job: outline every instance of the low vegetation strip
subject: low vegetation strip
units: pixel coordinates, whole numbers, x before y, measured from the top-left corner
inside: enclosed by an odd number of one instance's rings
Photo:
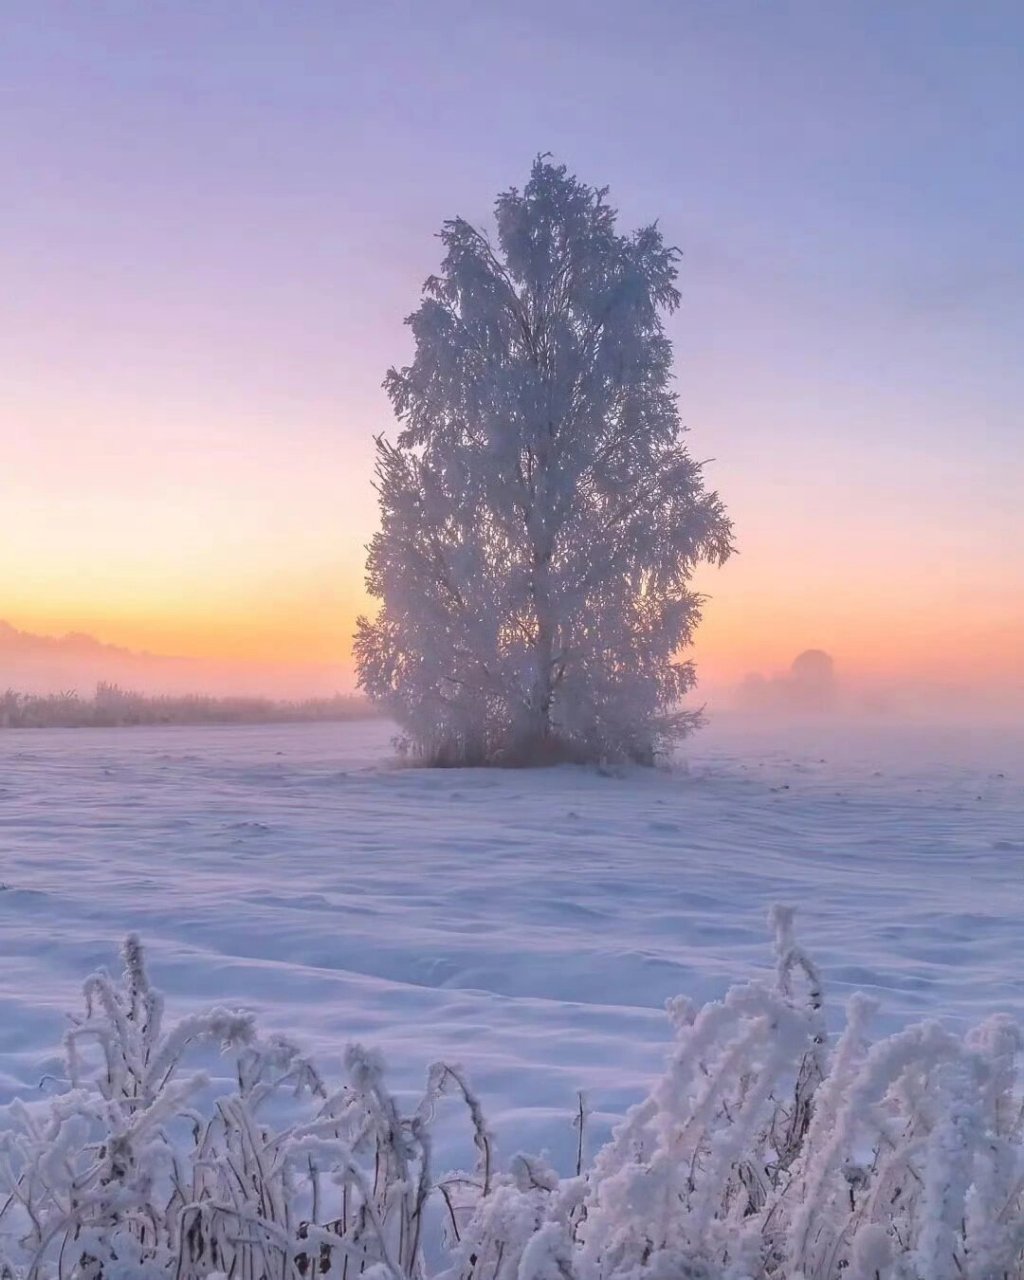
[[[76,690],[44,695],[22,693],[9,689],[0,695],[0,729],[117,727],[145,725],[250,724],[315,721],[347,721],[373,717],[378,714],[363,697],[343,695],[294,701],[239,696],[219,697],[200,695],[145,695],[100,682],[92,697],[80,697]]]

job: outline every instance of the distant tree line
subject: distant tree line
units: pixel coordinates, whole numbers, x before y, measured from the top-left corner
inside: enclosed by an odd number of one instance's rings
[[[376,713],[362,697],[339,695],[295,701],[239,696],[169,695],[149,696],[121,688],[115,684],[99,682],[92,697],[81,697],[75,690],[43,695],[27,694],[8,689],[0,695],[0,728],[77,728],[149,725],[248,724],[312,721],[342,721],[366,718]]]

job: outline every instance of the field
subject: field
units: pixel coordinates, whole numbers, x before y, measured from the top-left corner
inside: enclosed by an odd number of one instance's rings
[[[117,967],[117,943],[129,929],[142,934],[156,980],[176,1012],[220,1001],[256,1010],[261,1026],[290,1033],[331,1072],[353,1038],[382,1047],[395,1084],[412,1090],[435,1057],[463,1063],[487,1107],[502,1153],[545,1148],[562,1168],[572,1162],[576,1089],[588,1090],[595,1143],[659,1072],[669,1039],[663,1002],[679,992],[705,1000],[771,964],[765,912],[774,900],[796,905],[801,940],[821,964],[833,1026],[849,992],[866,989],[881,998],[880,1032],[934,1012],[959,1028],[996,1010],[1023,1012],[1024,746],[1012,732],[805,724],[782,731],[722,721],[690,740],[671,771],[425,771],[397,768],[384,724],[13,732],[0,735],[0,1100],[36,1096],[41,1076],[58,1068],[58,1040],[83,978],[97,966]]]

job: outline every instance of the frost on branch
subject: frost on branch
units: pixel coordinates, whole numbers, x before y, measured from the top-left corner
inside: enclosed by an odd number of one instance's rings
[[[1018,1026],[997,1016],[962,1038],[931,1021],[870,1043],[871,1002],[859,995],[849,1002],[845,1030],[834,1040],[824,1030],[822,978],[794,937],[792,912],[775,908],[776,967],[773,981],[744,984],[700,1010],[680,997],[669,1004],[674,1041],[665,1073],[587,1166],[581,1131],[576,1170],[563,1177],[543,1160],[526,1154],[499,1165],[482,1106],[460,1068],[441,1063],[430,1069],[422,1099],[406,1114],[388,1089],[379,1055],[358,1045],[348,1049],[345,1082],[333,1091],[292,1044],[259,1035],[247,1016],[219,1009],[167,1026],[136,940],[128,939],[121,982],[97,975],[85,983],[85,1012],[66,1036],[67,1081],[58,1097],[11,1106],[0,1130],[0,1276],[8,1280],[357,1280],[801,1280],[1024,1280],[1024,1154]],[[476,1157],[469,1171],[443,1172],[433,1162],[436,1115],[445,1094],[465,1108]],[[217,1085],[185,1062],[215,1050],[231,1056],[233,1083]],[[588,1111],[581,1096],[574,1119],[584,1127]]]
[[[604,190],[586,187],[561,168],[539,158],[525,188],[498,197],[495,242],[460,218],[444,224],[442,273],[427,280],[419,309],[409,319],[416,347],[412,365],[390,371],[385,385],[402,428],[395,442],[378,438],[376,467],[382,526],[370,545],[366,585],[381,603],[376,618],[359,620],[355,651],[361,687],[402,725],[417,756],[435,763],[535,762],[556,759],[624,758],[645,762],[698,721],[679,704],[695,681],[692,666],[677,656],[689,643],[700,616],[700,600],[688,584],[698,561],[723,562],[729,553],[731,528],[717,495],[704,489],[701,465],[683,448],[663,315],[677,307],[677,255],[653,225],[622,236]]]

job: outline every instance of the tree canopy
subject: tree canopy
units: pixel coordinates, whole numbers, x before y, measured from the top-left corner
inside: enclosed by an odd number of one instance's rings
[[[677,306],[677,250],[666,245],[656,224],[620,235],[606,189],[587,186],[546,158],[536,160],[526,186],[498,196],[494,240],[460,217],[443,224],[441,273],[427,279],[419,308],[408,318],[416,345],[412,364],[388,373],[385,385],[401,429],[395,441],[378,437],[376,472],[382,523],[369,548],[366,585],[381,604],[375,617],[358,621],[356,655],[360,686],[403,726],[414,751],[433,762],[468,763],[615,758],[645,761],[696,722],[680,702],[695,681],[693,666],[679,657],[699,620],[701,600],[689,586],[694,565],[703,560],[722,563],[731,551],[731,524],[685,447],[672,380],[672,348],[662,320]]]

